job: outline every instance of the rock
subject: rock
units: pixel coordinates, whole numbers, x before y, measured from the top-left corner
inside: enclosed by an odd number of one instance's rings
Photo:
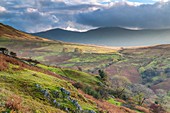
[[[53,103],[56,104],[58,102],[55,100],[53,100]]]
[[[36,88],[38,88],[38,89],[42,87],[38,84],[35,84]]]
[[[66,106],[65,111],[69,113],[69,110]]]
[[[60,107],[60,103],[56,103],[56,106],[59,107]]]
[[[71,99],[70,101],[76,106],[77,110],[80,110],[81,112],[82,108],[79,104],[77,100],[75,100]]]
[[[55,98],[59,98],[59,92],[56,91],[54,92]]]
[[[91,110],[83,110],[83,112],[81,113],[97,113],[95,111]]]
[[[97,113],[95,111],[91,110],[89,110],[88,113]]]
[[[113,96],[111,96],[111,98],[116,98]]]
[[[48,97],[49,93],[48,90],[45,90],[44,95],[46,97]]]
[[[71,100],[70,97],[66,97],[68,98],[66,99],[70,101]]]
[[[82,111],[83,110],[81,106],[79,104],[77,107],[77,111],[78,110]]]
[[[63,88],[60,89],[61,91],[62,92],[68,96],[72,95],[71,94],[70,92]]]

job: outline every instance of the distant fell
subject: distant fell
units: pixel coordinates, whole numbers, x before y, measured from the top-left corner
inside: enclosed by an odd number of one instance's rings
[[[101,28],[90,30],[86,32],[66,31],[68,30],[59,29],[59,28],[47,31],[36,33],[35,33],[32,35],[43,37],[54,40],[58,40],[68,42],[78,43],[89,44],[99,45],[106,46],[147,46],[161,44],[166,44],[170,43],[170,29],[152,29],[138,30],[134,30],[117,27],[104,27],[102,28]]]

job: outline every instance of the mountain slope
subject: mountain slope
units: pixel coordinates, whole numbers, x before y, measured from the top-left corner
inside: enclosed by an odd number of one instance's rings
[[[22,112],[37,113],[41,112],[46,113],[65,113],[63,112],[77,113],[81,112],[82,113],[95,113],[101,111],[108,111],[111,113],[135,113],[135,111],[129,109],[122,106],[122,107],[111,104],[110,104],[104,100],[97,100],[81,91],[80,89],[78,90],[69,82],[69,78],[68,80],[64,77],[60,76],[57,74],[47,70],[42,69],[42,68],[30,65],[18,58],[17,59],[12,57],[1,54],[0,55],[0,101],[1,105],[0,108],[0,112]],[[81,75],[78,76],[83,76],[85,75],[80,73],[83,73],[81,72],[76,71]],[[102,107],[102,103],[107,105],[103,106]],[[51,67],[47,66],[45,66],[49,68]]]
[[[40,41],[50,41],[48,39],[42,38],[36,36],[32,36],[28,34],[22,32],[15,29],[10,26],[6,25],[0,23],[0,40],[4,39],[3,40],[9,39],[16,40],[25,40]]]
[[[76,109],[75,105],[70,102],[70,101],[66,99],[67,95],[62,94],[62,91],[60,91],[60,88],[66,89],[70,94],[68,97],[73,100],[78,101],[80,104],[82,108],[80,109],[90,109],[97,110],[94,103],[88,100],[79,94],[77,90],[68,82],[56,76],[54,77],[49,74],[51,73],[40,71],[44,69],[42,69],[32,66],[26,64],[16,59],[6,56],[0,54],[0,59],[4,65],[0,65],[0,77],[1,80],[0,85],[1,86],[0,93],[0,103],[1,103],[5,102],[5,106],[0,106],[0,111],[9,109],[22,112],[27,112],[26,109],[31,112],[62,112],[67,111],[66,108],[69,108],[72,112]],[[11,105],[9,101],[13,101],[8,99],[17,99],[17,98],[21,99],[21,101],[17,103],[17,101]],[[20,104],[19,106],[14,104]]]
[[[91,44],[107,46],[121,46],[119,47],[126,46],[142,46],[151,45],[162,44],[166,44],[170,43],[170,29],[156,30],[131,30],[122,28],[114,27],[109,27],[107,28],[100,28],[92,30],[85,32],[80,32],[68,31],[60,29],[55,29],[43,32],[33,34],[33,35],[38,36],[44,37],[49,39],[65,41],[66,42],[70,42],[87,44]]]

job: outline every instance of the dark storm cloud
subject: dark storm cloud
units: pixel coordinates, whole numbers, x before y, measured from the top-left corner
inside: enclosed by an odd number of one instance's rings
[[[79,11],[84,10],[90,7],[95,6],[93,5],[84,4],[78,5],[68,5],[64,2],[60,0],[15,0],[2,0],[2,2],[0,5],[2,10],[2,7],[6,9],[6,11],[0,12],[0,22],[10,25],[20,30],[30,32],[36,32],[54,28],[59,27],[68,27],[67,22],[72,21],[74,22],[74,15],[78,13]]]
[[[158,3],[150,5],[131,5],[127,2],[112,2],[112,5],[102,4],[103,3],[98,4],[92,3],[90,4],[89,0],[85,3],[81,3],[82,0],[73,0],[76,4],[71,4],[65,1],[69,0],[1,0],[0,7],[0,22],[10,25],[20,30],[28,32],[37,32],[55,28],[65,28],[70,27],[81,30],[89,28],[97,27],[114,26],[131,27],[150,28],[157,28],[170,27],[170,3]],[[94,0],[92,1],[98,1]]]
[[[85,25],[89,25],[97,27],[110,26],[132,27],[147,28],[170,28],[170,2],[166,2],[168,3],[156,3],[151,5],[151,4],[135,6],[130,5],[126,4],[117,4],[107,9],[103,9],[97,10],[93,12],[88,13],[81,13],[76,16],[77,20],[77,22]]]

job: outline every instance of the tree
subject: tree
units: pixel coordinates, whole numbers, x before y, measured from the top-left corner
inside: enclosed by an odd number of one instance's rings
[[[164,109],[165,109],[169,106],[167,106],[169,103],[168,104],[169,100],[168,95],[167,91],[166,91],[162,89],[157,89],[155,92],[157,96],[156,103],[160,105],[159,106],[163,108]]]
[[[122,76],[115,76],[111,78],[110,81],[110,85],[114,92],[115,92],[115,96],[119,98],[127,91],[129,86],[130,86],[131,83],[126,77]]]
[[[99,75],[102,80],[106,80],[107,75],[103,70],[99,69],[98,71]]]
[[[10,52],[10,56],[15,57],[17,56],[17,54],[13,52]]]
[[[152,111],[154,113],[166,113],[165,109],[161,106],[158,104],[154,103],[150,105],[150,111]]]
[[[83,71],[81,67],[77,66],[77,68],[79,71]]]
[[[30,58],[31,59],[22,59],[27,62],[31,65],[35,65],[34,66],[40,63],[39,61],[35,60],[34,60]]]
[[[63,48],[62,52],[65,53],[67,53],[68,52],[68,48]]]
[[[81,49],[77,48],[75,48],[74,51],[74,53],[82,54],[83,51]]]
[[[135,102],[137,102],[138,105],[142,105],[145,101],[151,97],[154,97],[154,92],[152,90],[141,84],[135,84],[131,86],[131,90],[132,94],[133,97]]]
[[[0,52],[3,54],[7,55],[9,52],[7,48],[0,48]]]

